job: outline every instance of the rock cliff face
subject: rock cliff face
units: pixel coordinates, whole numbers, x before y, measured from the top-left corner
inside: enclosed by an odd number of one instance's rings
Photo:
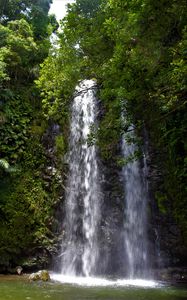
[[[62,223],[62,217],[64,214],[63,210],[64,192],[65,178],[66,168],[64,163],[59,164],[59,159],[57,153],[55,140],[61,133],[59,124],[50,123],[48,127],[42,138],[42,143],[45,150],[46,160],[46,164],[43,169],[42,178],[45,184],[45,191],[50,195],[51,199],[51,205],[52,215],[48,218],[48,222],[47,226],[49,230],[50,234],[50,239],[45,246],[37,247],[33,249],[28,249],[27,253],[25,253],[22,263],[23,271],[26,272],[31,272],[51,267],[55,262],[54,258],[58,257],[62,241],[63,234]],[[46,215],[47,218],[47,212]]]
[[[150,263],[157,277],[162,279],[167,278],[171,279],[177,277],[183,278],[185,273],[182,268],[185,264],[187,260],[187,250],[184,245],[181,233],[172,215],[172,208],[168,206],[166,211],[159,207],[159,202],[157,198],[157,194],[163,192],[163,179],[164,175],[158,159],[160,155],[148,141],[147,134],[143,133],[144,143],[144,148],[143,150],[146,155],[147,171],[147,177],[149,197],[148,205],[149,207],[149,218],[148,232],[150,256]],[[100,256],[105,258],[100,260],[99,272],[114,275],[126,276],[126,266],[123,241],[124,219],[124,211],[125,209],[123,181],[121,176],[122,168],[118,166],[116,160],[112,158],[108,160],[101,159],[99,163],[102,198],[102,212],[100,236]],[[54,214],[50,221],[49,227],[54,236],[49,247],[49,245],[44,249],[33,249],[29,254],[29,256],[22,265],[25,271],[32,271],[52,266],[53,269],[60,271],[59,262],[61,260],[60,255],[61,245],[63,242],[63,231],[64,203],[64,194],[66,182],[66,174],[68,171],[68,167],[63,161],[63,168],[59,167],[59,162],[56,155],[55,142],[55,137],[60,134],[60,129],[58,125],[51,124],[43,137],[43,144],[46,150],[47,162],[43,176],[46,186],[46,191],[52,193],[55,186],[59,186],[55,192],[53,206]],[[120,143],[116,146],[115,158],[121,154],[121,146]],[[168,273],[165,269],[170,267]],[[143,169],[143,160],[141,163]]]
[[[101,165],[102,175],[103,173],[102,182],[102,191],[103,195],[102,214],[101,247],[103,251],[102,255],[108,258],[103,261],[104,265],[102,266],[107,274],[119,276],[127,276],[128,272],[126,269],[128,264],[126,250],[124,246],[125,207],[124,182],[122,171],[122,166],[118,165],[116,158],[121,156],[121,144],[119,143],[116,148],[114,159],[102,160]],[[152,174],[151,173],[151,165],[149,161],[147,177],[148,185],[148,229],[147,227],[148,235],[148,245],[150,261],[149,259],[150,269],[156,269],[159,263],[159,259],[158,255],[160,247],[158,237],[158,229],[156,225],[156,216],[153,215],[156,210],[158,216],[158,208],[154,196],[154,192],[150,190],[152,187],[150,182]],[[140,161],[141,173],[143,173],[144,165],[143,159]]]
[[[187,258],[187,250],[183,242],[181,231],[172,214],[172,205],[166,202],[167,209],[162,208],[159,202],[158,195],[165,192],[163,182],[164,178],[164,174],[161,163],[158,158],[162,156],[148,141],[148,136],[144,131],[143,135],[144,145],[142,149],[146,156],[147,172],[146,177],[148,185],[148,234],[149,244],[150,266],[155,276],[162,279],[165,276],[169,278],[180,277],[180,273],[184,275]],[[103,253],[111,263],[109,268],[106,260],[102,263],[106,264],[100,267],[104,268],[108,274],[125,275],[125,268],[126,264],[125,259],[125,255],[121,255],[124,250],[122,244],[123,237],[122,232],[123,232],[124,212],[125,207],[124,200],[124,190],[121,175],[121,167],[118,166],[115,159],[111,159],[106,161],[102,160],[101,164],[101,168],[103,176],[102,178],[103,206],[102,210],[101,243],[103,246]],[[116,156],[120,156],[120,143],[116,148]],[[166,271],[167,267],[170,272],[166,275]],[[144,168],[144,163],[142,160],[141,164]]]
[[[172,216],[172,211],[167,206],[167,211],[162,212],[159,206],[158,201],[155,196],[158,192],[162,192],[162,186],[163,176],[161,167],[158,163],[158,156],[160,155],[147,141],[147,137],[145,139],[144,152],[146,153],[147,171],[147,176],[149,195],[149,199],[148,203],[149,209],[149,221],[148,232],[151,268],[153,268],[155,276],[161,279],[173,280],[185,278],[185,271],[180,267],[185,266],[187,250],[183,244],[181,233]],[[122,168],[118,166],[115,159],[100,160],[100,179],[102,187],[102,212],[100,238],[100,257],[105,257],[100,262],[99,272],[114,275],[126,276],[126,266],[123,243],[124,217],[124,211],[125,207],[124,198],[124,188],[121,174]],[[50,191],[56,179],[60,187],[59,194],[54,205],[55,214],[51,221],[51,229],[54,235],[53,245],[51,248],[38,250],[28,259],[23,267],[27,270],[35,270],[52,265],[57,271],[61,271],[59,266],[61,243],[63,243],[63,229],[62,224],[64,213],[63,204],[65,179],[57,167],[57,159],[55,155],[55,136],[59,134],[59,129],[57,125],[50,127],[43,140],[48,158],[48,164],[43,175],[45,179],[47,187]],[[120,156],[120,143],[116,148],[116,156]]]
[[[149,189],[149,195],[150,215],[151,213],[150,222],[150,230],[149,237],[152,242],[154,249],[152,252],[153,266],[154,269],[161,269],[171,267],[171,268],[178,267],[183,267],[186,265],[187,257],[187,250],[183,242],[181,231],[175,220],[173,216],[172,207],[172,203],[167,202],[163,205],[159,198],[159,195],[162,195],[167,192],[164,189],[164,172],[162,168],[162,164],[159,159],[163,155],[157,151],[151,144],[147,142],[147,137],[144,136],[145,146],[147,155],[147,159],[148,171],[147,177]]]
[[[104,256],[103,265],[101,265],[102,273],[111,274],[124,275],[124,265],[125,263],[122,258],[123,244],[123,230],[124,208],[124,203],[123,186],[121,180],[121,168],[116,165],[116,161],[112,159],[101,162],[102,178],[102,188],[103,198],[102,208],[101,241],[101,248],[102,250],[101,257]],[[117,154],[120,150],[119,145],[118,144]]]
[[[55,138],[61,135],[60,125],[52,123],[49,126],[49,127],[43,137],[43,144],[45,148],[48,164],[45,168],[45,172],[43,176],[46,182],[47,187],[47,191],[52,194],[54,198],[53,205],[53,216],[51,219],[50,228],[54,236],[53,245],[49,250],[49,254],[47,262],[47,266],[58,270],[59,265],[59,261],[58,256],[60,252],[63,236],[63,229],[62,225],[64,213],[64,203],[65,193],[66,177],[67,167],[64,160],[63,161],[61,156],[59,160],[57,152],[55,140],[57,139]],[[41,267],[46,267],[45,265]]]

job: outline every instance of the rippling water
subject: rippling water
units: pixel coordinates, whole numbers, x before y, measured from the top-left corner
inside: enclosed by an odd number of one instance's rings
[[[30,283],[27,278],[15,276],[0,276],[0,300],[43,300],[47,299],[54,300],[123,300],[187,300],[187,289],[185,288],[170,287],[163,285],[158,285],[155,287],[141,287],[129,285],[124,286],[105,286],[95,286],[89,287],[81,286],[70,284],[65,284],[53,282],[47,283],[34,282]]]

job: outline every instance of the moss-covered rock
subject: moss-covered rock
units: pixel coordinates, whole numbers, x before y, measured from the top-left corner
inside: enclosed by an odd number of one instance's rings
[[[50,280],[50,276],[48,271],[47,270],[43,270],[41,271],[40,272],[40,279],[43,281],[49,281]]]
[[[45,282],[50,280],[50,276],[48,271],[46,270],[41,270],[41,271],[34,273],[33,273],[29,276],[29,280],[32,281],[38,281],[40,280]]]

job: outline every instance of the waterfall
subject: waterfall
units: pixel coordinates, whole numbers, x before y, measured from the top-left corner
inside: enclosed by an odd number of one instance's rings
[[[145,154],[142,160],[127,159],[133,157],[138,148],[133,141],[135,137],[134,125],[129,127],[129,134],[124,134],[122,141],[122,153],[127,162],[123,167],[119,175],[119,169],[115,170],[116,166],[112,163],[109,169],[102,168],[103,175],[99,173],[99,165],[103,167],[103,163],[99,162],[97,152],[97,148],[94,144],[90,143],[90,136],[93,132],[92,128],[97,127],[97,103],[93,86],[96,84],[90,80],[85,80],[78,86],[71,108],[71,116],[69,142],[69,149],[67,157],[67,161],[69,169],[66,186],[66,194],[64,206],[64,216],[63,225],[64,233],[62,249],[60,256],[62,261],[61,274],[53,274],[53,279],[66,283],[73,283],[93,286],[97,285],[110,286],[110,285],[121,286],[126,285],[155,286],[155,282],[143,280],[149,277],[149,263],[147,230],[148,186],[146,178],[148,173]],[[95,276],[107,276],[114,276],[114,280]],[[127,279],[117,279],[118,276],[125,276]],[[122,121],[126,124],[125,116],[122,116]],[[122,204],[123,200],[123,187],[124,189],[124,205]],[[115,184],[119,179],[119,185]],[[101,194],[101,190],[106,192]],[[111,190],[114,186],[115,190]]]
[[[100,207],[101,203],[98,164],[96,145],[88,145],[88,138],[91,131],[91,126],[96,123],[96,117],[97,113],[96,100],[93,89],[94,82],[90,80],[84,80],[77,89],[77,96],[74,98],[71,110],[71,122],[69,142],[69,152],[68,156],[69,172],[66,190],[65,216],[64,225],[65,236],[63,241],[62,254],[62,274],[74,276],[79,275],[87,276],[94,275],[96,270],[99,252],[98,247],[98,228],[100,220]]]
[[[122,174],[124,182],[125,202],[124,230],[124,239],[127,265],[126,265],[128,278],[146,278],[148,274],[148,252],[147,229],[147,184],[145,176],[146,170],[146,162],[144,157],[144,166],[143,170],[140,166],[140,160],[131,160],[123,167]],[[122,149],[123,157],[127,159],[132,157],[137,149],[137,147],[133,140],[135,136],[133,126],[129,126],[129,135],[124,135],[122,142]],[[130,142],[128,141],[129,137],[132,141]]]

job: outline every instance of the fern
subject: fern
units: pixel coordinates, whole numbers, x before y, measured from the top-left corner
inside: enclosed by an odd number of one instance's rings
[[[6,171],[8,171],[10,167],[9,163],[4,159],[0,159],[0,167]]]

